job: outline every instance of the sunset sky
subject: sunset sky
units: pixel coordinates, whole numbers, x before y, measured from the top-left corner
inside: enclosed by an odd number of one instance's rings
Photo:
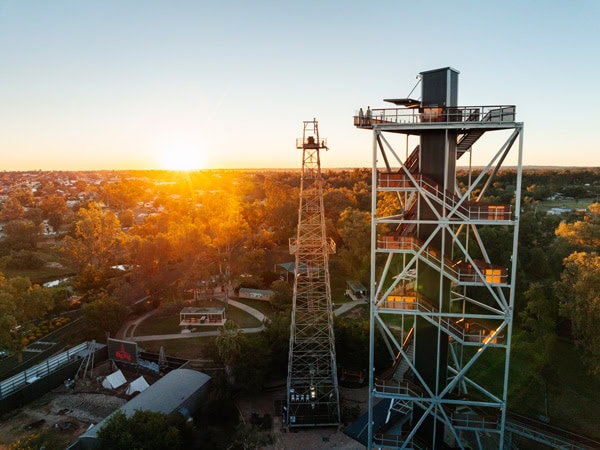
[[[351,119],[359,107],[387,108],[384,98],[407,96],[416,83],[416,75],[422,71],[449,66],[459,70],[459,105],[517,104],[517,120],[525,123],[525,165],[600,166],[598,129],[600,117],[600,2],[596,0],[554,1],[440,1],[416,2],[383,0],[375,2],[308,0],[304,1],[64,0],[0,0],[0,170],[148,169],[161,168],[296,168],[302,163],[294,140],[302,135],[302,121],[318,118],[321,136],[327,138],[331,151],[322,157],[324,167],[367,167],[371,165],[371,133],[354,127]]]

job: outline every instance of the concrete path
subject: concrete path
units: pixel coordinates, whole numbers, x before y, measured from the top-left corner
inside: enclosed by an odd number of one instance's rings
[[[160,340],[166,340],[199,337],[218,336],[220,332],[219,330],[212,330],[210,331],[198,332],[184,333],[174,334],[158,335],[136,336],[129,337],[128,340],[138,342]],[[256,333],[260,332],[264,330],[264,326],[259,327],[249,328],[241,328],[240,330],[244,333]]]
[[[233,306],[246,312],[254,317],[262,323],[268,318],[261,312],[243,303],[230,299],[227,300],[229,305]]]
[[[369,305],[367,304],[369,303],[364,300],[356,300],[349,302],[342,305],[336,309],[334,310],[334,314],[336,317],[341,315],[349,311],[355,307],[361,305]]]
[[[187,338],[200,337],[215,336],[219,335],[219,330],[215,330],[199,332],[184,333],[157,335],[135,336],[135,329],[141,322],[147,319],[157,311],[153,310],[131,321],[126,323],[117,334],[117,338],[139,342],[159,340],[166,340]],[[242,310],[257,319],[262,323],[268,319],[263,313],[245,304],[235,300],[227,299],[227,303],[234,307]],[[258,327],[241,328],[242,333],[257,333],[264,330],[264,325]]]
[[[166,340],[187,338],[215,336],[219,335],[219,330],[204,331],[198,332],[157,335],[135,336],[135,328],[142,322],[154,314],[157,310],[153,310],[124,325],[117,335],[118,338],[139,342],[161,340]],[[245,304],[228,298],[227,303],[232,306],[242,310],[257,319],[262,323],[269,319],[261,312]],[[346,303],[335,309],[334,315],[339,316],[349,311],[359,305],[366,304],[364,300],[358,300]],[[264,324],[259,327],[241,328],[242,333],[257,333],[264,330]]]

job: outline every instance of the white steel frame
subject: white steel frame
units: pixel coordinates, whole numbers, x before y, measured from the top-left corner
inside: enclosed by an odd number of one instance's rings
[[[459,448],[488,446],[491,434],[494,447],[502,449],[504,444],[510,351],[514,305],[522,165],[523,124],[515,121],[515,106],[470,106],[426,111],[416,108],[375,109],[368,121],[358,116],[354,118],[356,127],[373,130],[370,316],[370,357],[368,439],[368,448],[435,448],[435,438],[423,439],[423,430],[418,431],[428,417],[433,424],[434,433],[444,433],[444,441]],[[499,130],[513,131],[482,170],[468,166],[469,183],[460,190],[455,179],[444,178],[444,187],[433,184],[420,172],[419,147],[405,157],[400,156],[404,149],[395,149],[385,137],[392,133],[412,135],[421,135],[434,131],[458,136],[457,159],[471,153],[474,142],[485,133]],[[448,339],[447,361],[440,361],[443,356],[438,343],[435,387],[426,383],[415,365],[415,356],[419,351],[419,333],[417,317],[436,327],[438,342]],[[481,200],[509,153],[516,151],[518,163],[515,172],[515,195],[512,212],[509,206],[483,204]],[[485,240],[480,232],[485,227],[501,227],[512,235],[512,257],[507,267],[496,266],[489,258]],[[490,379],[472,378],[470,370],[492,352],[503,352],[503,368],[493,376],[502,378],[501,393],[490,388]],[[375,330],[382,334],[394,365],[387,373],[375,372]],[[439,298],[427,298],[420,276],[424,267],[437,274]],[[384,426],[374,430],[374,404],[379,401],[389,402]],[[437,216],[423,221],[419,212],[425,205]],[[416,232],[421,226],[433,229],[428,237],[415,238]]]

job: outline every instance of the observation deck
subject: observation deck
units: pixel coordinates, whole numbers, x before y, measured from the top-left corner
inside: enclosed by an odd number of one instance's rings
[[[386,131],[411,132],[410,134],[419,134],[419,130],[427,131],[434,129],[449,129],[466,130],[471,129],[492,130],[514,128],[516,115],[516,105],[489,105],[485,106],[421,107],[410,107],[374,109],[366,114],[353,116],[354,124],[359,129],[372,129],[376,127],[389,129]]]

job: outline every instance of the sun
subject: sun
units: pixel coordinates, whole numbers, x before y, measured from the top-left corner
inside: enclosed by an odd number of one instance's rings
[[[207,160],[206,154],[195,148],[189,148],[181,147],[179,148],[172,148],[164,150],[158,156],[158,161],[161,168],[165,170],[178,171],[191,171],[204,169],[206,168]]]

